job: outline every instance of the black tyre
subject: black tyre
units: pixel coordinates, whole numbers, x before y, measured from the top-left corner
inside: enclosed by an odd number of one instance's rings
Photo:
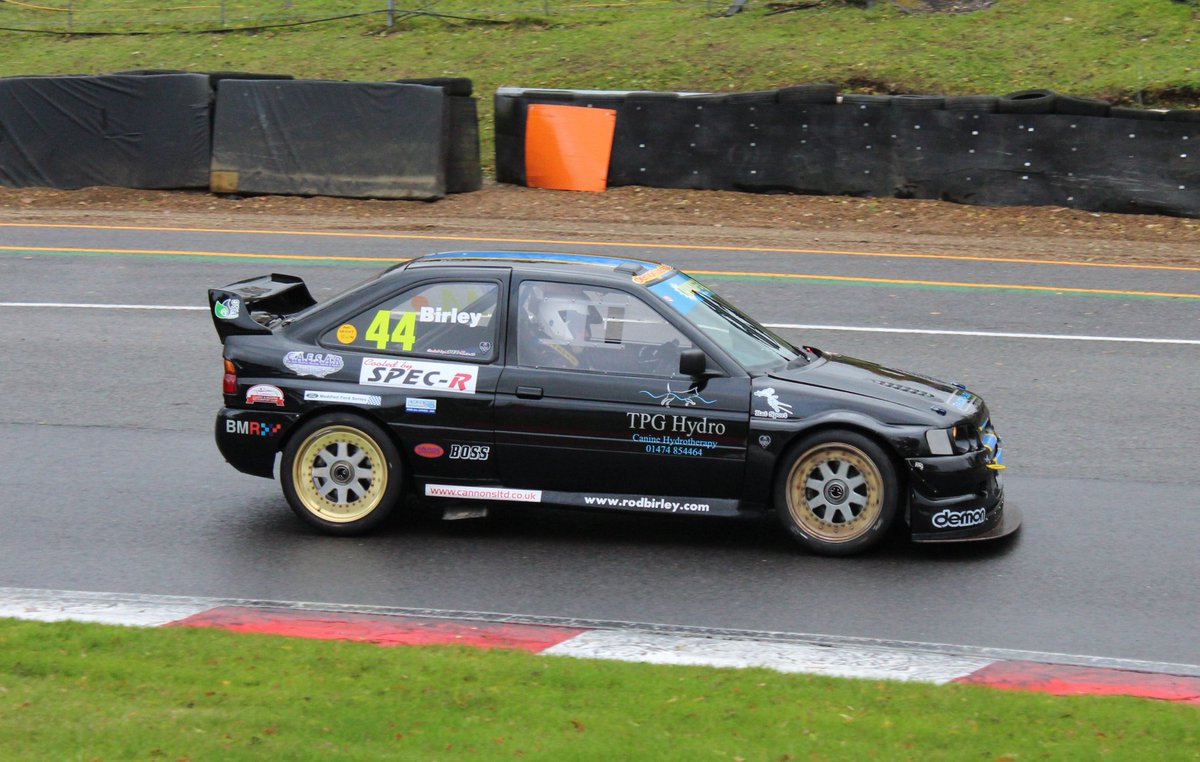
[[[1104,100],[1065,95],[1058,95],[1054,104],[1054,114],[1104,117],[1108,115],[1111,107],[1110,103]]]
[[[1164,121],[1179,122],[1186,122],[1193,123],[1200,122],[1200,110],[1190,109],[1173,109],[1166,112],[1163,117]]]
[[[1140,120],[1163,121],[1165,112],[1155,110],[1121,106],[1112,106],[1109,111],[1108,116],[1111,118],[1118,118]]]
[[[886,95],[868,94],[849,93],[841,96],[841,103],[845,105],[866,106],[891,107],[891,96]]]
[[[946,97],[944,107],[946,111],[991,113],[997,110],[999,97],[991,95],[966,95],[964,96],[952,96]]]
[[[781,103],[827,104],[833,104],[837,102],[837,86],[830,83],[813,83],[809,84],[779,88],[777,95],[777,101]]]
[[[1028,89],[1014,92],[1001,96],[997,104],[997,113],[1029,114],[1036,113],[1052,113],[1057,96],[1053,91],[1044,89]]]
[[[897,95],[891,97],[891,104],[892,108],[911,110],[927,111],[932,110],[943,110],[946,98],[939,96],[917,95]]]
[[[774,493],[775,509],[781,520],[797,541],[809,551],[827,556],[844,556],[861,552],[876,544],[884,537],[895,516],[899,502],[899,483],[893,461],[877,443],[861,434],[844,430],[828,430],[807,437],[790,449],[777,473]]]
[[[763,91],[751,91],[731,93],[727,94],[726,99],[726,103],[737,104],[748,104],[752,105],[761,104],[771,104],[776,102],[778,90],[765,90]]]
[[[314,418],[298,428],[284,449],[280,469],[281,486],[292,511],[309,524],[327,534],[338,535],[360,534],[376,527],[392,514],[401,499],[403,476],[399,453],[385,431],[375,423],[351,414],[335,413]]]

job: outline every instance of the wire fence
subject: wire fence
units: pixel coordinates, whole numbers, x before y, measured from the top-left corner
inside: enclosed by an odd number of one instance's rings
[[[425,0],[414,4],[399,0],[221,0],[150,2],[143,0],[0,0],[0,30],[76,34],[133,34],[238,30],[308,25],[362,17],[387,28],[409,19],[425,17],[454,22],[500,23],[524,17],[549,16],[566,13],[592,13],[692,7],[699,12],[716,13],[729,6],[729,0],[634,0],[607,2],[600,0],[502,0],[486,4],[480,0]]]

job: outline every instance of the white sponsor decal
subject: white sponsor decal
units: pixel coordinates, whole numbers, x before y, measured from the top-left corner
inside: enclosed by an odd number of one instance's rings
[[[755,397],[763,398],[771,409],[769,411],[755,409],[753,413],[755,417],[760,417],[774,419],[787,419],[792,413],[791,405],[780,401],[773,387],[769,387],[754,392]]]
[[[328,354],[294,351],[284,355],[283,364],[298,375],[305,376],[325,377],[342,369],[344,364],[342,357],[334,354]]]
[[[377,395],[372,395],[324,391],[309,391],[304,392],[304,400],[311,401],[329,402],[377,406],[381,406],[381,397]]]
[[[231,297],[221,301],[215,302],[213,307],[214,315],[220,319],[227,320],[232,320],[239,317],[241,304],[240,299]]]
[[[425,496],[465,499],[475,499],[497,501],[524,502],[541,502],[542,490],[523,490],[498,487],[445,485],[441,484],[426,484],[425,489]]]
[[[952,511],[948,509],[944,509],[933,515],[932,522],[935,528],[964,528],[984,523],[987,518],[987,512],[985,508],[980,508],[964,511]]]
[[[455,460],[466,460],[485,461],[489,459],[490,455],[490,446],[473,445],[451,444],[449,450],[449,458]]]
[[[432,389],[462,394],[474,394],[478,370],[477,366],[432,362],[413,361],[403,359],[363,358],[359,382],[365,385],[388,386],[423,390]]]
[[[622,498],[598,496],[583,496],[584,504],[590,506],[613,507],[636,508],[650,510],[657,510],[674,513],[679,512],[686,512],[705,513],[710,511],[710,505],[706,503],[692,503],[656,498],[645,497],[635,498]]]
[[[437,399],[413,398],[407,398],[405,404],[405,408],[407,412],[432,414],[437,412]]]
[[[259,384],[253,386],[246,391],[246,404],[252,404],[261,403],[272,404],[279,406],[284,406],[284,395],[281,389],[277,386],[265,384]]]
[[[456,307],[445,310],[439,307],[426,307],[419,308],[417,320],[424,323],[455,323],[476,328],[487,315],[482,312],[475,312],[459,311]]]
[[[652,430],[658,432],[679,433],[689,437],[699,434],[712,435],[710,434],[723,435],[726,429],[725,424],[710,422],[706,416],[698,418],[684,415],[676,415],[641,413],[630,412],[625,414],[628,418],[629,428],[637,430]]]

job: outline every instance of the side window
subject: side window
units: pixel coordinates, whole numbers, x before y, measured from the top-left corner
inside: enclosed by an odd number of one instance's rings
[[[678,372],[680,351],[694,346],[689,339],[644,302],[626,292],[602,287],[525,280],[518,289],[517,362],[524,366],[635,375],[670,377]]]
[[[322,338],[323,344],[344,346],[375,352],[413,354],[488,360],[494,356],[496,341],[496,310],[499,288],[496,283],[440,282],[418,286],[369,309],[327,332]]]

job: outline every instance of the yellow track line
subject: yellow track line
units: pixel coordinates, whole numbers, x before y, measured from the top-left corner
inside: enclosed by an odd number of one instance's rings
[[[0,251],[36,251],[82,253],[109,253],[125,255],[161,255],[260,259],[275,259],[325,261],[369,262],[385,264],[392,264],[408,261],[410,258],[393,258],[323,255],[279,254],[155,249],[151,250],[135,249],[55,247],[7,246],[0,246]]]
[[[593,246],[658,249],[688,249],[710,251],[742,251],[764,253],[814,254],[868,257],[921,259],[1105,268],[1200,272],[1200,267],[1192,266],[1098,263],[1007,257],[989,257],[897,252],[868,252],[848,250],[799,249],[787,248],[589,241],[558,239],[531,239],[492,237],[446,236],[388,233],[368,233],[325,231],[284,231],[143,226],[118,226],[73,224],[55,225],[0,222],[0,227],[56,228],[169,232],[219,233],[255,235],[308,236],[408,240],[455,241],[482,243],[509,243],[547,245]]]
[[[1069,287],[1041,286],[1024,284],[984,283],[906,279],[876,278],[857,276],[847,276],[749,271],[687,269],[688,274],[743,277],[796,279],[800,280],[932,286],[984,289],[1002,289],[1062,293],[1099,294],[1138,297],[1165,297],[1189,299],[1200,299],[1200,294]],[[403,258],[389,259],[370,257],[280,254],[171,250],[93,249],[62,247],[26,247],[0,246],[0,251],[44,251],[78,253],[105,253],[137,255],[160,255],[254,259],[271,259],[388,263],[409,261]]]
[[[835,281],[855,283],[871,283],[905,285],[938,286],[965,288],[1022,290],[1044,292],[1094,294],[1146,297],[1146,296],[1191,299],[1200,299],[1200,294],[1069,287],[1044,286],[1021,284],[984,283],[877,278],[858,276],[844,276],[744,271],[697,270],[689,268],[686,272],[692,275],[711,275]]]

